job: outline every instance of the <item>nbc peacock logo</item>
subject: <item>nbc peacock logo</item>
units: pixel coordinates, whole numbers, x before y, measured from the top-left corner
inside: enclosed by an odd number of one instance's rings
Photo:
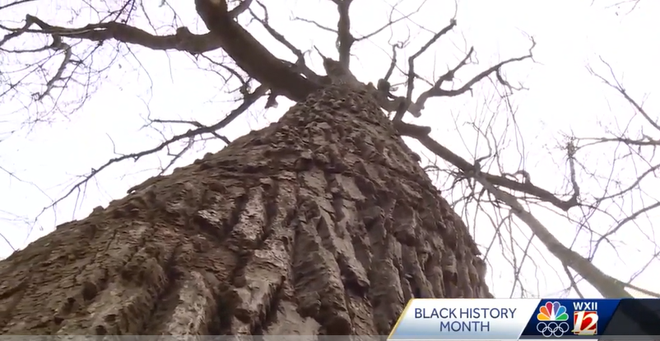
[[[539,312],[537,315],[538,322],[536,328],[539,333],[545,337],[560,337],[569,331],[568,317],[566,306],[561,305],[558,301],[548,302],[539,307]]]
[[[555,301],[556,302],[547,302],[539,308],[539,312],[536,318],[540,321],[568,321],[568,316],[566,307]]]

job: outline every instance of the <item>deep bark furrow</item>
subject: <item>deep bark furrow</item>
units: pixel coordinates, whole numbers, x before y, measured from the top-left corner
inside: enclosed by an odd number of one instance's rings
[[[166,318],[154,326],[152,334],[194,335],[201,330],[208,330],[210,322],[208,318],[213,313],[212,308],[216,306],[216,302],[213,298],[214,294],[211,290],[208,282],[209,278],[196,271],[191,271],[187,277],[183,280],[180,288],[177,292],[176,296],[171,297],[177,301],[169,300],[169,303],[176,303],[173,310],[163,317]]]
[[[262,240],[263,235],[265,231],[266,211],[266,206],[264,200],[264,191],[262,187],[254,187],[248,190],[248,197],[246,202],[239,214],[238,221],[232,228],[229,238],[228,243],[233,251],[239,254],[250,251],[255,249]]]
[[[387,120],[366,93],[338,88],[325,88],[294,107],[277,123],[238,139],[228,147],[165,176],[146,181],[125,198],[96,211],[86,219],[61,225],[57,230],[0,263],[0,333],[47,334],[209,334],[387,334],[410,297],[488,297],[484,279],[485,266],[465,226],[438,193]]]

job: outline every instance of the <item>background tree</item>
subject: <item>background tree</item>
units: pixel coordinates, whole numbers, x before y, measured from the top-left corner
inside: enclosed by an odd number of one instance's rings
[[[129,4],[110,9],[100,24],[55,26],[48,20],[27,16],[23,25],[3,26],[8,31],[1,44],[5,52],[54,53],[62,59],[48,59],[22,70],[7,73],[7,93],[19,99],[21,93],[30,95],[34,100],[24,113],[30,113],[31,123],[52,119],[54,114],[67,108],[58,97],[64,83],[67,91],[88,90],[99,84],[89,77],[102,77],[106,65],[92,67],[93,56],[111,50],[114,56],[133,53],[130,43],[154,49],[188,51],[209,68],[228,79],[227,86],[243,96],[243,103],[222,121],[212,124],[202,124],[200,119],[182,120],[150,119],[149,126],[156,127],[166,124],[188,124],[195,128],[178,133],[163,132],[166,141],[152,149],[119,156],[98,167],[70,187],[65,196],[53,199],[53,204],[60,204],[63,198],[85,188],[88,181],[105,169],[125,160],[139,159],[158,151],[169,156],[161,172],[165,172],[198,143],[210,139],[228,140],[219,131],[263,96],[264,106],[272,106],[278,98],[287,97],[299,102],[318,81],[320,69],[301,64],[313,65],[319,58],[309,44],[300,50],[268,23],[270,10],[256,2],[247,1],[230,4],[228,10],[214,8],[213,4],[197,1],[197,11],[212,33],[193,35],[184,23],[176,23],[169,34],[159,32],[162,28],[134,29],[138,20],[151,20],[144,5]],[[594,169],[586,166],[580,170],[577,150],[584,147],[574,145],[571,138],[561,142],[567,162],[568,194],[561,195],[537,186],[524,165],[525,155],[520,169],[509,170],[510,166],[503,167],[502,155],[507,155],[503,142],[507,130],[493,121],[474,119],[471,123],[478,138],[487,141],[487,147],[478,144],[470,162],[424,133],[429,129],[404,130],[415,126],[399,124],[399,133],[411,136],[443,161],[426,169],[433,175],[439,171],[449,175],[438,179],[439,187],[446,180],[449,184],[442,191],[475,229],[471,216],[483,223],[481,216],[490,217],[495,228],[491,244],[509,237],[512,270],[517,279],[524,266],[531,241],[535,235],[566,269],[571,287],[578,292],[579,276],[605,296],[618,297],[629,295],[623,290],[627,284],[604,273],[591,262],[595,254],[593,250],[585,257],[581,250],[573,251],[560,242],[561,235],[551,233],[532,212],[533,205],[552,208],[582,228],[577,230],[577,237],[599,211],[616,223],[603,225],[617,232],[617,225],[628,222],[638,215],[626,210],[611,215],[611,208],[600,209],[600,203],[612,199],[616,203],[622,196],[611,197],[603,193],[585,198],[585,186],[580,184],[581,174],[594,174]],[[411,108],[421,108],[432,96],[454,96],[484,89],[479,81],[489,80],[500,93],[509,114],[506,118],[515,118],[513,88],[504,75],[503,65],[532,56],[523,52],[530,46],[521,47],[523,54],[488,67],[475,66],[475,49],[468,48],[441,77],[424,77],[415,61],[454,30],[456,22],[452,20],[447,27],[417,39],[394,39],[384,78],[392,84],[402,83],[394,94],[414,104]],[[335,6],[339,17],[337,28],[302,18],[322,31],[333,33],[337,43],[337,54],[327,53],[348,67],[350,51],[378,35],[404,31],[415,23],[410,19],[415,11],[402,13],[393,5],[390,11],[390,20],[366,34],[357,35],[347,17],[349,1],[335,3],[321,2]],[[252,39],[239,23],[256,32],[258,27],[293,53],[294,59],[277,58],[281,49],[261,46],[263,39]],[[526,233],[527,245],[521,244],[513,230],[518,222],[526,224],[533,234]],[[20,45],[31,41],[29,36],[51,39],[46,45],[32,49]],[[24,91],[35,84],[33,79],[22,77],[48,71],[44,84],[38,84],[33,91]],[[512,287],[512,295],[528,295],[521,281]],[[640,188],[634,183],[623,195],[637,195]],[[510,131],[515,129],[515,119],[502,122]],[[19,8],[22,3],[5,5],[2,10]],[[469,74],[471,69],[475,76],[459,82],[464,73]],[[653,205],[645,205],[643,213],[653,209]],[[233,67],[226,56],[231,57],[238,68]],[[55,63],[56,68],[48,69],[48,63]],[[502,203],[511,208],[501,211]],[[88,95],[77,97],[87,101]]]

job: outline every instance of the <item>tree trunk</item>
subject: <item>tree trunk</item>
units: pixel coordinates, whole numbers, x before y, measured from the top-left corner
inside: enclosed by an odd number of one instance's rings
[[[315,93],[288,111],[278,123],[240,138],[216,154],[209,154],[191,165],[175,170],[172,175],[154,178],[137,187],[127,197],[95,210],[88,218],[60,225],[55,231],[0,262],[0,331],[4,334],[148,334],[387,335],[407,301],[414,297],[491,297],[484,282],[485,266],[466,227],[443,199],[377,105],[364,93],[330,86]]]

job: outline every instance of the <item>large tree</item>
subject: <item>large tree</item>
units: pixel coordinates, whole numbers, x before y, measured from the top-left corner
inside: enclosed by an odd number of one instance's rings
[[[340,16],[335,31],[338,61],[323,57],[326,75],[307,66],[308,54],[302,52],[269,25],[267,15],[261,18],[250,11],[259,1],[195,0],[197,12],[210,32],[196,35],[182,25],[172,35],[155,35],[131,25],[132,1],[101,22],[75,28],[55,26],[38,17],[26,14],[24,26],[9,29],[0,46],[30,33],[51,37],[46,48],[62,55],[62,62],[34,99],[41,100],[68,83],[85,60],[74,56],[74,41],[131,43],[158,50],[177,50],[203,57],[206,52],[222,49],[239,68],[226,71],[242,82],[243,103],[218,124],[198,127],[169,139],[154,149],[120,157],[92,171],[85,181],[115,162],[140,157],[179,141],[209,133],[223,140],[217,132],[262,97],[267,97],[267,107],[275,104],[279,95],[297,102],[277,123],[239,138],[217,153],[210,153],[193,164],[153,178],[131,189],[129,195],[97,209],[86,219],[67,223],[0,263],[0,331],[8,334],[387,334],[407,300],[413,297],[491,297],[485,282],[486,266],[465,225],[430,180],[415,154],[403,143],[402,136],[410,136],[458,169],[462,177],[476,180],[495,200],[506,204],[562,262],[588,280],[605,297],[627,296],[621,283],[603,273],[584,257],[564,246],[507,190],[526,194],[566,211],[579,205],[579,186],[566,200],[532,184],[524,170],[520,181],[482,171],[480,160],[466,161],[428,136],[430,128],[402,122],[404,115],[420,116],[429,97],[462,95],[488,76],[511,90],[500,69],[506,64],[531,58],[531,52],[490,66],[457,88],[446,87],[473,56],[473,48],[446,74],[429,81],[415,73],[415,60],[457,24],[454,18],[406,60],[403,86],[397,93],[390,85],[391,76],[401,68],[395,54],[403,45],[392,45],[392,62],[384,77],[369,84],[360,83],[350,72],[351,47],[363,38],[353,36],[349,13],[351,0],[333,0]],[[298,58],[292,62],[278,58],[236,20],[249,12],[275,38]],[[430,85],[413,98],[414,85],[425,82]],[[21,0],[4,7],[21,5]]]
[[[229,12],[225,2],[199,0],[196,8],[211,32],[197,37],[182,29],[169,40],[196,53],[221,46],[243,70],[263,84],[247,97],[261,96],[267,87],[272,95],[284,95],[298,102],[275,124],[234,141],[229,146],[167,176],[155,177],[131,189],[130,195],[92,213],[87,219],[60,225],[57,230],[0,263],[1,331],[7,334],[279,334],[380,335],[388,333],[407,300],[414,297],[490,297],[484,276],[486,267],[466,227],[441,196],[400,136],[403,132],[423,134],[429,130],[399,121],[409,106],[404,98],[388,99],[390,87],[358,84],[347,70],[352,37],[348,31],[347,15],[342,15],[340,61],[324,60],[330,77],[317,75],[306,69],[278,60],[233,19],[244,4]],[[34,25],[53,32],[56,41],[67,35],[103,40],[108,38],[94,28],[68,33],[66,29],[50,27],[35,16],[27,16],[25,30]],[[136,39],[146,45],[166,38],[139,35],[134,28],[115,23],[106,32]],[[390,108],[398,109],[396,124],[386,118],[381,107]],[[350,1],[336,3],[347,13]],[[427,95],[441,92],[440,81]]]
[[[441,197],[368,93],[337,87],[326,87],[311,94],[292,109],[277,123],[236,140],[220,152],[134,188],[134,193],[79,221],[66,224],[0,263],[3,333],[128,334],[147,333],[184,334],[351,334],[372,335],[388,333],[406,301],[414,297],[488,297],[484,276],[485,267],[465,226]]]

